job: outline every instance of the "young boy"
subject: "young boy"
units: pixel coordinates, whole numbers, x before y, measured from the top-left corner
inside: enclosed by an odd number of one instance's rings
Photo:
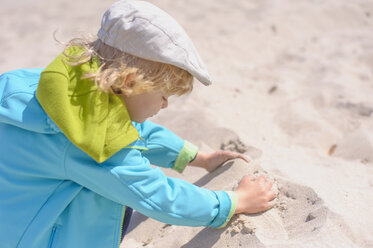
[[[241,154],[221,151],[207,154],[200,153],[195,146],[181,139],[167,129],[145,120],[168,106],[168,96],[191,92],[193,76],[205,84],[211,83],[206,70],[191,41],[179,25],[167,14],[150,3],[139,1],[126,0],[114,3],[104,15],[97,40],[90,42],[79,39],[72,40],[61,55],[44,69],[15,70],[0,76],[0,245],[4,247],[118,247],[129,220],[132,208],[150,217],[163,222],[177,225],[223,227],[235,213],[254,213],[263,211],[272,207],[275,194],[271,189],[272,183],[261,177],[257,179],[250,175],[243,178],[236,192],[212,191],[197,187],[182,180],[167,177],[154,165],[174,169],[180,172],[188,165],[201,167],[211,171],[229,159],[240,158],[246,160]]]

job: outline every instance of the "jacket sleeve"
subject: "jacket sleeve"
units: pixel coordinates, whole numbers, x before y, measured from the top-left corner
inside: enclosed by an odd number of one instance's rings
[[[142,156],[141,151],[134,149],[123,149],[119,152],[100,165],[74,145],[71,142],[66,149],[65,154],[65,166],[66,176],[77,183],[115,202],[128,206],[145,215],[162,222],[176,225],[195,226],[208,226],[216,228],[223,226],[229,219],[232,214],[233,205],[230,198],[229,193],[222,191],[212,191],[198,187],[185,181],[179,179],[166,177],[159,168],[153,168],[150,164],[148,159]]]
[[[198,152],[198,148],[189,142],[183,140],[172,132],[162,126],[149,121],[145,121],[144,123],[135,125],[139,132],[141,137],[146,141],[146,146],[148,150],[144,151],[143,154],[150,162],[151,164],[166,168],[170,168],[175,170],[181,173],[189,163],[190,161],[194,159]]]

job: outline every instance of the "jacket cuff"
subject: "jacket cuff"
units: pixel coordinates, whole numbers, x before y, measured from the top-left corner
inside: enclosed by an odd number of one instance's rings
[[[231,207],[235,205],[227,191],[214,191],[219,202],[219,211],[215,218],[210,224],[209,226],[213,228],[223,228],[232,216],[234,212]]]
[[[198,148],[194,145],[191,143],[187,141],[184,141],[184,144],[175,162],[173,167],[170,167],[180,173],[182,173],[185,168],[189,163],[190,161],[194,159],[198,152]]]
[[[227,191],[226,193],[228,194],[231,201],[231,206],[230,211],[227,218],[226,219],[225,223],[219,227],[217,228],[219,229],[225,227],[228,223],[234,214],[236,209],[237,201],[237,196],[235,192],[231,191]]]

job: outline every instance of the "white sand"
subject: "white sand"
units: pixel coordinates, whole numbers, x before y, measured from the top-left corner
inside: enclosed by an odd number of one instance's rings
[[[254,160],[248,165],[240,161],[229,162],[210,175],[197,168],[189,168],[181,175],[166,170],[167,175],[178,177],[208,188],[217,190],[232,189],[244,174],[251,173],[266,173],[275,180],[279,191],[278,206],[262,215],[235,217],[225,229],[195,228],[165,225],[135,213],[131,229],[121,247],[349,247],[373,248],[373,10],[373,2],[369,0],[343,1],[338,0],[258,1],[238,0],[234,1],[194,0],[184,1],[158,0],[153,2],[170,13],[185,27],[205,61],[214,82],[212,86],[206,87],[196,84],[194,92],[190,96],[172,99],[168,108],[154,119],[199,146],[205,151],[223,148],[245,151]],[[53,30],[58,29],[57,37],[63,42],[82,31],[95,33],[99,26],[101,15],[111,2],[106,0],[76,1],[55,0],[51,3],[45,0],[3,0],[0,12],[0,45],[2,53],[0,57],[0,73],[18,68],[45,67],[61,50],[52,39]]]

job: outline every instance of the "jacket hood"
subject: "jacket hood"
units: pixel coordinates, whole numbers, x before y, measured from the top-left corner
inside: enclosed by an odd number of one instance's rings
[[[92,56],[88,61],[76,66],[69,65],[66,61],[71,57],[81,58],[85,51],[83,47],[73,46],[66,51],[49,64],[41,74],[36,93],[36,97],[43,109],[69,140],[99,163],[103,162],[120,150],[133,142],[139,138],[139,134],[137,130],[133,125],[122,97],[114,94],[104,92],[98,89],[94,81],[83,76],[95,73],[100,66],[100,61],[98,57]]]
[[[7,72],[0,76],[0,123],[3,123],[11,125],[27,130],[40,133],[49,134],[55,134],[60,132],[59,128],[53,123],[49,117],[41,107],[35,96],[35,92],[37,88],[41,73],[43,69],[20,69]]]

